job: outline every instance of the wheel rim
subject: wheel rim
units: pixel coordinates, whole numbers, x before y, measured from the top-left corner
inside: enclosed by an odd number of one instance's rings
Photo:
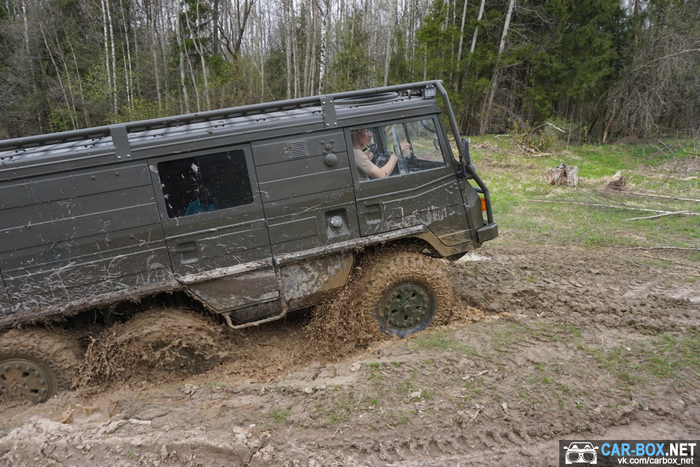
[[[51,383],[50,375],[39,365],[31,361],[23,359],[4,360],[0,365],[0,393],[5,398],[12,401],[29,401],[36,404],[46,401],[52,395],[53,389]]]
[[[380,315],[389,327],[401,330],[412,328],[429,320],[432,315],[434,303],[428,290],[419,284],[415,283],[402,283],[389,290],[384,296],[379,305]]]

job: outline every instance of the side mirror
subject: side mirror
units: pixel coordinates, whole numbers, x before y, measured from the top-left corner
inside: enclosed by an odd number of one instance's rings
[[[469,146],[469,141],[467,138],[463,138],[462,142],[463,152],[462,156],[461,157],[463,161],[465,167],[467,167],[472,164],[471,163],[470,153]]]

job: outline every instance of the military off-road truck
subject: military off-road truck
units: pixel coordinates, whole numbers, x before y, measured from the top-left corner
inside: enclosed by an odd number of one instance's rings
[[[142,309],[168,302],[207,314],[211,326],[246,327],[284,318],[288,312],[315,305],[346,285],[358,261],[371,252],[375,266],[366,272],[382,276],[363,292],[376,326],[384,332],[404,336],[424,329],[441,309],[439,290],[450,286],[448,276],[440,273],[441,259],[459,256],[498,236],[488,191],[470,161],[467,141],[461,138],[443,83],[431,81],[267,103],[186,115],[0,141],[0,395],[3,399],[41,402],[67,387],[85,352],[85,335],[145,313]],[[161,310],[157,319],[169,319]]]

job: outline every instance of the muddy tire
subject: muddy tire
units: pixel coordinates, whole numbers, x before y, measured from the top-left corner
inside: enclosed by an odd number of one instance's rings
[[[202,316],[189,312],[177,310],[159,310],[143,313],[138,315],[128,322],[122,332],[122,337],[143,351],[142,356],[142,362],[150,366],[181,374],[199,374],[211,368],[218,360],[218,356],[215,352],[217,341],[220,335],[220,331],[215,323]]]
[[[160,309],[140,313],[125,323],[116,325],[102,334],[88,350],[86,361],[79,374],[80,386],[98,386],[116,380],[144,380],[157,381],[170,376],[200,374],[210,369],[220,361],[219,345],[221,334],[217,324],[203,316],[177,309]]]
[[[82,359],[82,352],[77,342],[66,335],[44,329],[14,329],[0,336],[0,399],[13,402],[26,401],[37,403],[44,402],[54,395],[64,390],[70,389],[73,376]]]
[[[379,325],[380,331],[402,337],[422,331],[432,323],[442,324],[448,321],[453,304],[452,288],[441,261],[416,253],[400,253],[375,260],[365,276],[365,289],[362,300],[365,315]]]

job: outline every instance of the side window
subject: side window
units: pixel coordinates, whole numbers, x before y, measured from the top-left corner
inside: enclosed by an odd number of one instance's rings
[[[417,172],[445,166],[446,164],[437,132],[436,123],[433,118],[416,120],[351,129],[353,151],[360,181]]]
[[[174,218],[234,207],[253,203],[253,197],[243,149],[226,152],[167,161],[158,163],[158,171],[169,217]]]

